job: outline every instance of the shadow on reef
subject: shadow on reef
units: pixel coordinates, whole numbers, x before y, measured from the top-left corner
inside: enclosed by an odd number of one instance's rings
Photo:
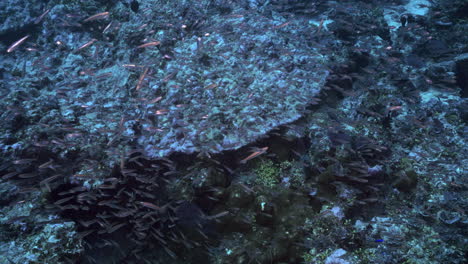
[[[64,219],[71,219],[78,224],[78,236],[84,240],[87,249],[84,254],[86,261],[81,263],[112,263],[108,256],[114,256],[114,261],[126,261],[126,263],[137,263],[145,259],[144,252],[151,252],[158,248],[173,258],[183,255],[184,250],[194,250],[205,245],[210,222],[202,213],[195,204],[185,201],[172,201],[166,190],[167,185],[171,178],[178,174],[174,163],[168,159],[156,160],[146,159],[140,152],[134,152],[126,158],[126,161],[115,167],[109,177],[103,178],[99,184],[92,189],[81,184],[72,184],[60,185],[50,196],[54,208]],[[108,250],[108,254],[102,254]]]

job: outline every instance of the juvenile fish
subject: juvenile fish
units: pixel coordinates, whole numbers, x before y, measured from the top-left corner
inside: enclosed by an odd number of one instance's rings
[[[78,51],[90,46],[95,42],[98,40],[96,39],[91,39],[91,40],[79,47],[76,51]]]
[[[11,45],[7,50],[8,54],[9,53],[13,51],[24,42],[30,37],[30,35],[26,35],[26,36],[18,40]]]
[[[29,164],[33,162],[34,161],[36,161],[36,159],[19,159],[21,160],[17,160],[13,161],[13,164],[19,165],[20,164]]]
[[[151,42],[147,43],[137,46],[138,49],[143,48],[154,46],[160,45],[161,42],[159,41],[153,41],[155,42]]]
[[[42,169],[50,168],[54,161],[51,159],[49,161],[44,163],[38,166],[40,167],[37,168]]]
[[[245,158],[241,160],[240,164],[245,164],[247,161],[252,159],[264,153],[268,150],[268,147],[264,147],[262,148],[261,148],[257,151],[254,152]]]
[[[140,89],[145,78],[147,73],[148,73],[149,68],[147,67],[146,66],[142,74],[140,75],[136,88],[137,92]]]
[[[156,210],[162,209],[160,207],[156,205],[149,202],[139,201],[141,202],[137,202],[141,205],[145,207],[150,208]]]
[[[39,17],[35,19],[34,24],[36,24],[40,23],[43,19],[50,11],[50,9],[48,9],[43,13],[42,13]]]
[[[95,21],[93,20],[103,19],[107,17],[108,17],[109,13],[110,12],[101,12],[103,13],[99,13],[89,17],[82,21],[84,22]]]

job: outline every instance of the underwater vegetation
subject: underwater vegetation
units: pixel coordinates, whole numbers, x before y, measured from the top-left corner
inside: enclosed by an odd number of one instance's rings
[[[349,264],[360,263],[405,264],[467,263],[467,193],[468,47],[467,1],[423,0],[371,1],[235,0],[170,1],[158,0],[84,1],[66,0],[30,1],[7,0],[0,3],[0,213],[0,263],[260,263]]]

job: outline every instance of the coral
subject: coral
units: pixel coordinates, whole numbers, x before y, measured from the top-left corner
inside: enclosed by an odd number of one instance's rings
[[[29,193],[27,199],[18,201],[17,187],[7,183],[0,183],[1,202],[2,206],[0,213],[0,263],[22,263],[26,264],[43,263],[70,263],[70,261],[76,259],[83,251],[83,246],[81,241],[77,235],[75,229],[75,223],[62,221],[55,215],[51,215],[46,212],[37,201],[42,199],[39,192]],[[15,203],[9,203],[12,199]]]
[[[315,181],[314,185],[317,186],[319,193],[327,192],[327,189],[333,188],[343,200],[353,201],[353,203],[362,204],[376,202],[379,191],[386,174],[384,167],[384,161],[388,159],[391,153],[389,149],[366,137],[362,136],[351,136],[350,133],[342,130],[338,131],[333,129],[328,131],[330,141],[328,146],[321,149],[329,149],[326,151],[320,151],[314,147],[310,149],[311,167],[312,171],[310,176]]]
[[[360,250],[353,252],[361,259],[366,258],[368,262],[383,263],[386,261],[397,261],[401,263],[443,263],[447,262],[454,263],[461,263],[463,256],[462,249],[452,246],[448,246],[440,234],[434,231],[431,227],[424,225],[416,229],[410,228],[399,220],[390,218],[374,218],[369,224],[368,228],[370,232],[368,241],[380,241],[385,244],[372,249],[370,248],[365,251]]]
[[[254,173],[255,171],[256,177],[255,182],[260,185],[267,187],[273,187],[279,183],[280,172],[280,168],[276,165],[271,160],[267,159],[258,163],[256,168],[254,168]]]
[[[83,248],[81,242],[75,232],[75,226],[73,222],[64,222],[66,223],[54,224],[47,224],[41,229],[31,234],[18,237],[17,240],[4,243],[0,247],[0,261],[3,263],[10,263],[8,262],[29,264],[38,263],[69,263],[70,259],[75,258],[83,252]]]
[[[288,187],[291,186],[296,188],[304,184],[306,179],[305,178],[304,168],[302,163],[298,162],[291,162],[286,160],[286,161],[281,162],[279,165],[280,169],[281,183]]]
[[[334,250],[327,258],[326,257],[325,264],[350,264],[352,263],[342,258],[347,252],[345,250],[341,249],[336,249],[338,250]]]
[[[302,250],[302,237],[309,227],[306,223],[308,218],[314,215],[313,209],[307,205],[307,198],[299,193],[291,193],[284,188],[271,188],[258,185],[251,189],[242,183],[234,183],[227,189],[231,194],[225,202],[233,213],[219,219],[217,229],[224,233],[219,245],[211,250],[213,263],[245,263],[249,262],[268,263],[274,261],[281,261],[289,263],[299,263]],[[275,232],[271,232],[274,228]]]

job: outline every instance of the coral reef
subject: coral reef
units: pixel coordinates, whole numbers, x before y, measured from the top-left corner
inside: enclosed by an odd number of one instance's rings
[[[0,263],[267,263],[341,264],[467,263],[467,179],[468,61],[466,0],[335,1],[239,0],[166,1],[162,0],[89,1],[55,0],[31,2],[8,0],[0,3],[0,61]]]
[[[0,183],[0,190],[2,207],[0,211],[0,238],[2,242],[0,246],[0,263],[23,263],[27,264],[40,263],[66,263],[80,255],[84,252],[82,241],[77,236],[74,222],[65,222],[56,215],[47,214],[40,206],[41,197],[38,192],[29,194],[25,200],[19,200],[19,195],[14,194],[17,190],[16,186],[6,183]],[[10,204],[7,206],[2,206],[5,204]]]

